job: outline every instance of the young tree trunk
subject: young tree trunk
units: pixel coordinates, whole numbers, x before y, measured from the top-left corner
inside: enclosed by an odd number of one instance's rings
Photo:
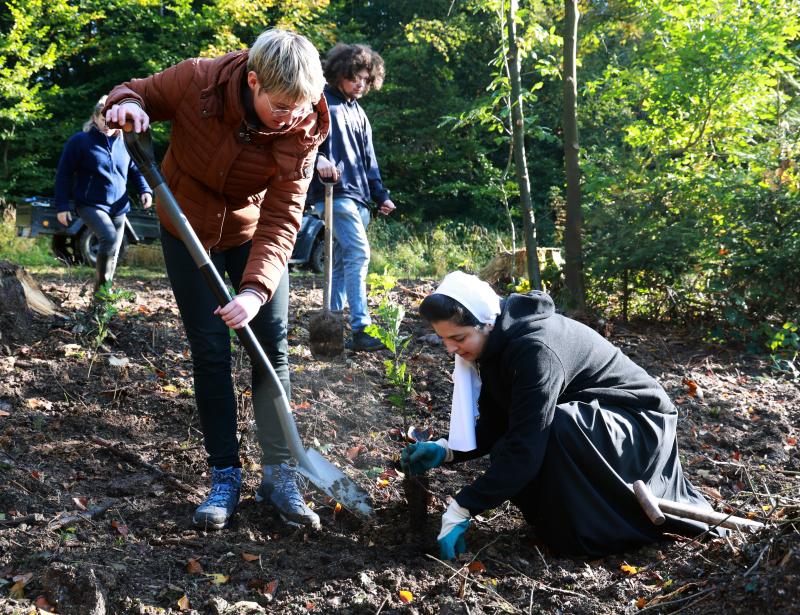
[[[577,0],[565,0],[565,26],[563,56],[564,78],[563,136],[567,193],[566,197],[565,248],[565,284],[569,295],[571,307],[582,312],[585,305],[585,293],[583,272],[581,228],[582,224],[579,159],[579,143],[577,113],[577,78],[576,74],[577,36],[579,16]]]
[[[535,218],[531,196],[529,179],[524,141],[524,124],[522,107],[519,50],[516,38],[516,27],[515,23],[517,7],[517,0],[509,0],[509,4],[507,24],[509,48],[509,64],[512,94],[511,99],[512,134],[515,167],[523,211],[523,224],[525,243],[528,257],[527,262],[528,274],[531,288],[541,290],[541,278],[537,256],[537,244]]]

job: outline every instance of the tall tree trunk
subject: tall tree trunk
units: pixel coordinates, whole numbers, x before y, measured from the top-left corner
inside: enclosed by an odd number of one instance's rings
[[[577,0],[565,0],[565,26],[563,56],[564,79],[563,134],[567,194],[566,198],[565,249],[565,282],[572,308],[582,312],[585,305],[585,293],[583,272],[581,227],[582,223],[579,157],[579,142],[577,116],[577,79],[576,72],[577,38],[579,15]]]
[[[531,196],[524,141],[524,124],[522,106],[519,51],[516,38],[516,27],[515,23],[517,7],[517,0],[509,0],[508,18],[507,22],[509,49],[509,64],[512,94],[511,99],[512,134],[515,168],[523,211],[523,226],[527,257],[527,268],[531,288],[541,290],[542,286],[538,258],[535,219]]]

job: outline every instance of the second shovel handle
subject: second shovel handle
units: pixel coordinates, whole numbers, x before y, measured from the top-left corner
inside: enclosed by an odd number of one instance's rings
[[[324,248],[324,272],[325,278],[323,292],[323,307],[326,312],[330,311],[331,305],[332,272],[333,262],[333,183],[323,181],[325,191],[324,200],[324,239],[325,243]]]
[[[746,530],[756,530],[764,527],[763,523],[753,520],[711,510],[690,504],[657,498],[651,493],[643,481],[639,480],[634,483],[633,487],[638,501],[647,515],[655,525],[662,525],[664,521],[658,522],[659,517],[665,519],[664,513],[686,519],[698,520],[711,526],[718,526],[731,529]],[[654,506],[658,513],[654,513],[650,507]]]

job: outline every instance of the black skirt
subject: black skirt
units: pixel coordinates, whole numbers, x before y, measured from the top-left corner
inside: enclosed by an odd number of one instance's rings
[[[668,516],[664,525],[655,526],[645,515],[633,493],[632,482],[642,479],[656,497],[691,504],[713,510],[704,498],[684,477],[679,458],[676,437],[677,415],[645,410],[634,410],[594,403],[575,402],[558,405],[551,425],[546,454],[539,475],[512,499],[535,529],[538,537],[557,554],[598,557],[629,550],[662,539],[664,532],[693,536],[706,531],[709,527],[701,522]]]

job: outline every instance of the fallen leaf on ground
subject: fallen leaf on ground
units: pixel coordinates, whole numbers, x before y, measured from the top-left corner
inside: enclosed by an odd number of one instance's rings
[[[186,569],[189,574],[193,574],[198,575],[203,573],[203,569],[199,561],[195,558],[190,558],[187,563]]]
[[[684,378],[683,384],[687,386],[688,393],[691,397],[695,397],[702,400],[704,396],[702,388],[693,380]]]
[[[470,572],[475,573],[481,573],[485,571],[486,567],[479,561],[472,561],[467,567]]]
[[[399,597],[401,601],[405,603],[409,603],[413,601],[413,595],[410,591],[406,590],[400,590],[399,593]]]
[[[188,597],[184,594],[181,598],[177,600],[176,604],[177,604],[179,610],[182,611],[190,610],[190,603]]]
[[[358,445],[351,448],[346,452],[346,457],[352,461],[354,461],[357,456],[365,449],[362,445]]]
[[[631,575],[635,575],[639,572],[639,568],[625,564],[620,565],[620,570],[627,573]]]
[[[76,506],[80,510],[87,510],[88,503],[88,499],[85,497],[73,497],[72,500]]]
[[[259,560],[260,556],[258,555],[245,552],[242,553],[242,558],[246,561],[250,562]]]
[[[118,533],[122,535],[123,537],[127,537],[129,532],[127,525],[115,519],[111,523],[112,528],[116,529]]]
[[[38,596],[34,603],[34,604],[39,610],[47,612],[54,612],[54,607],[48,603],[47,599],[43,596]]]
[[[205,573],[205,575],[212,583],[216,585],[220,585],[229,582],[230,577],[221,573]]]
[[[643,609],[647,603],[647,599],[643,597],[639,597],[636,602],[636,607],[640,609]]]
[[[430,427],[412,426],[409,427],[407,434],[407,439],[411,442],[426,442],[431,439],[433,432]]]
[[[26,404],[29,409],[38,410],[38,409],[51,410],[53,405],[50,401],[39,398],[30,398],[26,400]]]
[[[274,597],[276,593],[278,584],[278,580],[276,579],[267,584],[264,592],[270,599]]]
[[[25,582],[19,581],[14,584],[10,587],[9,597],[15,599],[24,599],[25,597],[24,592]]]

